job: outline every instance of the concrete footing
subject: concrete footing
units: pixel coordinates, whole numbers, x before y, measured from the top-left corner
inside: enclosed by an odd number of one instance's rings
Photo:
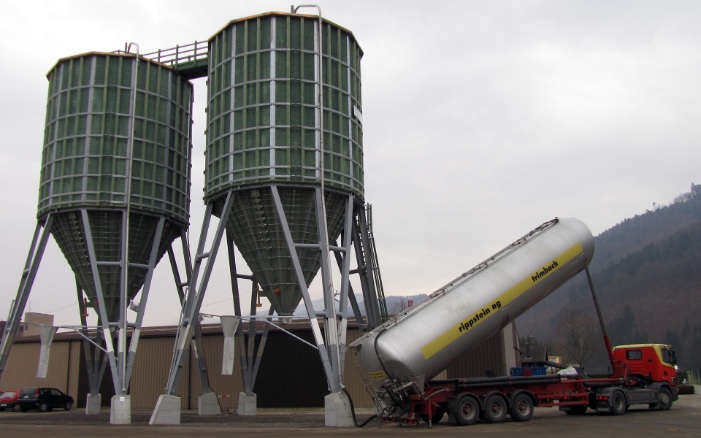
[[[355,426],[353,419],[353,415],[350,402],[346,393],[342,392],[328,394],[324,399],[325,405],[325,426],[334,427],[351,427]]]
[[[115,395],[111,398],[110,417],[110,424],[131,424],[131,410],[130,395]]]
[[[217,396],[214,392],[209,392],[203,394],[199,396],[198,401],[198,415],[202,416],[206,416],[221,415],[222,411]]]
[[[250,393],[240,392],[239,394],[237,412],[238,415],[247,416],[253,416],[257,414],[257,395],[254,393]]]
[[[100,413],[101,407],[101,393],[93,394],[88,393],[86,402],[85,413],[88,415],[96,415]]]
[[[160,395],[153,413],[149,422],[152,425],[157,424],[176,425],[180,424],[181,404],[180,397],[171,395]]]

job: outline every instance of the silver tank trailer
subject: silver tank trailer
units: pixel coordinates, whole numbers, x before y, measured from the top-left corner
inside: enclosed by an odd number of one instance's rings
[[[385,390],[422,393],[425,382],[444,370],[450,362],[505,326],[586,267],[591,260],[594,250],[593,236],[587,226],[577,219],[553,219],[543,224],[479,265],[460,276],[431,295],[426,301],[391,319],[351,344],[370,383],[377,388],[384,384]]]

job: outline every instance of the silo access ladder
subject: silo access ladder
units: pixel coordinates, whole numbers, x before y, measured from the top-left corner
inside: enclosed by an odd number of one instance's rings
[[[368,240],[368,250],[370,259],[370,263],[378,301],[380,309],[380,314],[381,322],[387,321],[388,317],[386,302],[384,292],[383,284],[380,271],[378,257],[376,250],[375,243],[372,227],[372,204],[366,204],[365,209]],[[364,253],[366,248],[361,248]]]

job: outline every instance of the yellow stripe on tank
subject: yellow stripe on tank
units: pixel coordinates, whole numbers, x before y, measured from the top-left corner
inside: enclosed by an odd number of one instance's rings
[[[554,259],[550,264],[541,268],[537,271],[525,278],[498,297],[484,308],[477,311],[476,315],[471,315],[466,319],[455,325],[425,345],[421,350],[425,359],[428,359],[468,332],[484,320],[498,313],[500,309],[505,307],[515,299],[536,285],[564,265],[582,253],[583,249],[580,243],[577,243]]]

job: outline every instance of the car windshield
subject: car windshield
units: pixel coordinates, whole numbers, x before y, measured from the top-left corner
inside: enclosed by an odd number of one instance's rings
[[[36,389],[34,388],[24,388],[26,389],[22,389],[20,393],[21,396],[34,396],[36,393]]]
[[[12,398],[15,396],[16,392],[13,392],[9,391],[7,392],[1,394],[3,395],[0,395],[0,398]]]

